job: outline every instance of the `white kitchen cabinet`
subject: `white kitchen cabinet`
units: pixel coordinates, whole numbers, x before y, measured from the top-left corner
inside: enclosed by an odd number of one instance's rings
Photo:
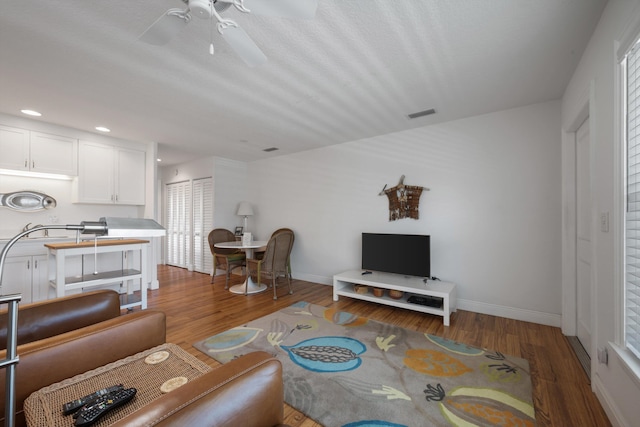
[[[30,167],[32,172],[37,172],[59,174],[74,176],[77,175],[77,140],[72,138],[30,131]]]
[[[144,151],[86,141],[79,141],[79,161],[78,176],[74,183],[73,200],[78,203],[145,205],[145,158],[146,154]]]
[[[2,294],[22,294],[20,305],[47,299],[49,286],[47,264],[47,255],[37,255],[35,256],[24,256],[8,257],[5,259],[4,272],[2,282]]]
[[[29,154],[29,131],[27,130],[0,125],[0,151],[2,154],[0,157],[0,168],[9,169],[22,170],[29,171],[29,166],[28,162]]]
[[[23,129],[0,125],[0,163],[0,168],[32,172],[59,174],[75,176],[77,172],[77,140],[68,137],[31,131]]]

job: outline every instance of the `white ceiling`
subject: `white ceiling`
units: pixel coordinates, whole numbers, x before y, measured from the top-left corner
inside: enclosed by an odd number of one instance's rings
[[[250,161],[560,98],[607,1],[602,0],[320,0],[315,20],[296,20],[244,14],[232,8],[222,14],[237,21],[268,56],[268,63],[250,69],[231,51],[221,37],[214,33],[215,56],[208,53],[212,35],[210,22],[194,17],[184,31],[166,46],[152,46],[137,39],[166,9],[185,7],[180,0],[131,1],[113,0],[0,0],[0,112],[17,115],[23,107],[43,112],[40,120],[90,131],[97,125],[110,127],[112,136],[130,140],[158,142],[163,166],[205,155]],[[408,121],[407,114],[432,108],[438,112],[434,115]],[[268,154],[261,150],[276,146],[280,150]]]

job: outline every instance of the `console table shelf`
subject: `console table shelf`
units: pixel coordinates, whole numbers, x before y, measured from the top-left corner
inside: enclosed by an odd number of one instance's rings
[[[122,270],[108,271],[95,274],[85,274],[81,276],[70,276],[66,277],[65,282],[66,289],[70,289],[103,285],[106,284],[114,283],[114,281],[131,280],[140,279],[142,276],[141,271],[132,269],[124,269]]]
[[[124,239],[122,240],[103,240],[74,243],[53,243],[44,245],[47,247],[50,267],[55,266],[55,269],[50,268],[50,272],[55,270],[55,274],[50,277],[50,285],[56,289],[56,297],[64,296],[66,291],[118,283],[124,283],[131,284],[135,279],[140,281],[140,296],[139,300],[133,299],[132,289],[128,284],[126,297],[121,299],[121,308],[128,309],[139,305],[143,309],[147,309],[147,302],[146,293],[148,276],[146,271],[147,247],[150,241],[134,239]],[[98,254],[117,252],[130,253],[139,252],[141,270],[126,268],[85,274],[74,276],[65,276],[66,258],[73,256],[81,256],[94,253]],[[131,260],[131,256],[127,256],[127,265]]]
[[[379,272],[373,272],[363,275],[363,270],[351,270],[333,276],[333,300],[338,301],[340,295],[366,301],[398,307],[430,314],[442,316],[444,325],[449,326],[451,313],[456,311],[456,295],[455,284],[448,282],[429,280],[425,283],[422,278]],[[353,285],[362,285],[389,290],[396,290],[404,292],[403,296],[397,300],[386,295],[378,297],[369,292],[365,294],[356,293]],[[410,295],[416,295],[442,298],[442,306],[438,308],[409,302],[407,300]]]

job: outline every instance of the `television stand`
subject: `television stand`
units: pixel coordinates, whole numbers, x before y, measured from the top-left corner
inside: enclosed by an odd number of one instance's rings
[[[376,303],[442,316],[444,325],[449,326],[451,313],[456,311],[456,293],[455,284],[449,282],[429,280],[425,283],[423,278],[389,273],[375,272],[363,275],[363,270],[351,270],[333,276],[333,300],[338,301],[340,295]],[[379,297],[374,295],[370,289],[367,293],[357,293],[353,285],[362,285],[389,290],[398,290],[404,293],[400,299],[393,299],[386,294]],[[417,295],[440,298],[442,299],[442,307],[437,307],[407,302],[409,295]]]

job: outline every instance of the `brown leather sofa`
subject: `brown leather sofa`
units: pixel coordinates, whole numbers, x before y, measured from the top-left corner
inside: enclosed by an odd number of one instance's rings
[[[165,395],[111,426],[123,427],[154,426],[249,427],[283,426],[283,387],[281,362],[264,352],[254,352],[232,361],[204,375]]]
[[[95,291],[19,307],[18,321],[18,352],[19,362],[16,368],[16,426],[26,426],[23,410],[24,401],[33,392],[41,388],[140,352],[164,343],[166,338],[166,318],[163,312],[147,310],[121,315],[118,294],[113,291]],[[279,426],[283,421],[283,398],[282,369],[280,363],[266,353],[257,352],[228,363],[165,395],[130,416],[117,425],[126,426],[144,425],[174,426],[194,425],[203,426]],[[6,311],[0,314],[0,339],[3,348],[6,344]],[[0,423],[4,423],[5,411],[5,387],[0,387]],[[0,384],[5,384],[5,370],[0,368]],[[6,357],[6,348],[0,351],[0,359]]]

